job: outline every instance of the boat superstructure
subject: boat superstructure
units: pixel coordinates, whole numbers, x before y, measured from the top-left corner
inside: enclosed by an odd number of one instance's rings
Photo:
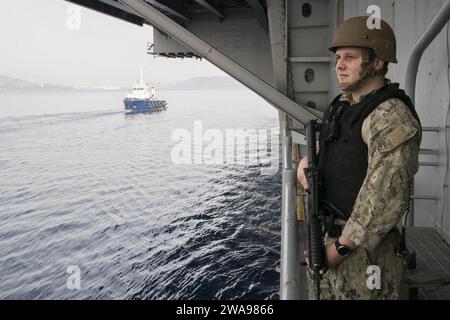
[[[131,91],[127,95],[125,99],[124,98],[125,111],[129,113],[144,113],[162,110],[166,109],[167,104],[165,100],[159,100],[156,95],[155,87],[150,88],[147,82],[144,81],[143,68],[141,68],[139,80],[134,84]]]

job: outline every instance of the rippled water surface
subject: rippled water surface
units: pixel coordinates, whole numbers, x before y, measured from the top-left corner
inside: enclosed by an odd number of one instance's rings
[[[125,92],[44,92],[0,92],[0,298],[13,299],[272,299],[278,297],[279,275],[274,269],[279,262],[279,234],[270,230],[280,230],[281,182],[280,174],[262,175],[260,166],[228,163],[181,165],[171,161],[171,153],[178,142],[171,139],[175,129],[185,129],[194,136],[194,121],[201,121],[203,131],[216,128],[225,135],[225,129],[252,129],[273,128],[277,127],[277,114],[273,108],[249,91],[169,91],[159,93],[168,103],[168,110],[159,113],[129,116],[122,112],[121,100]],[[70,266],[79,267],[81,289],[69,289],[72,279]]]

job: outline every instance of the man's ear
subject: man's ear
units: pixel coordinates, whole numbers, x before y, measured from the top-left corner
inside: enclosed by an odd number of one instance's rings
[[[382,60],[377,57],[376,57],[374,61],[375,63],[375,70],[377,71],[381,70],[384,66],[384,65],[386,62]]]

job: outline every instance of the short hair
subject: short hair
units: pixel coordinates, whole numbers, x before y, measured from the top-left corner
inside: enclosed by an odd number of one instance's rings
[[[363,63],[369,63],[373,61],[377,57],[374,50],[370,48],[362,47],[361,48],[363,60]],[[376,75],[377,74],[380,74],[384,76],[387,74],[388,70],[388,62],[380,58],[378,58],[384,62],[383,67],[381,70],[377,71]]]

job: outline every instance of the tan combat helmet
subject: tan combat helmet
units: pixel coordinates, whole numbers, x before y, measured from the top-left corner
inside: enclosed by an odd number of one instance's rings
[[[340,25],[329,48],[330,51],[335,52],[340,47],[364,47],[373,49],[377,57],[387,62],[397,63],[396,54],[396,41],[394,33],[391,27],[384,20],[380,19],[380,29],[369,29],[367,26],[367,21],[372,18],[365,16],[359,16],[347,19]]]

